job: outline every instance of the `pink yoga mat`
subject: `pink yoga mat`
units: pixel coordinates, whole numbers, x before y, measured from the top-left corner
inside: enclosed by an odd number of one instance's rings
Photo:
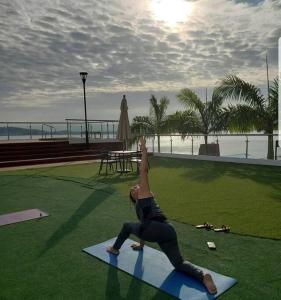
[[[0,226],[5,225],[21,222],[33,219],[42,218],[48,216],[48,214],[38,209],[29,209],[31,210],[26,210],[14,213],[0,215]]]

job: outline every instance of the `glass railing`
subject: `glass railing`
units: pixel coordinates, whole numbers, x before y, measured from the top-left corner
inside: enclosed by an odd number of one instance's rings
[[[223,157],[265,159],[267,158],[268,135],[262,134],[248,133],[250,134],[212,134],[208,135],[208,144],[218,144],[215,148],[219,149],[219,156]],[[189,135],[184,138],[178,134],[162,134],[160,137],[160,153],[196,155],[200,154],[199,153],[200,144],[204,144],[204,135],[197,134]],[[148,152],[158,152],[158,143],[157,136],[151,135],[146,135]],[[278,134],[273,134],[274,159],[281,159],[281,150],[278,144]],[[133,149],[137,148],[137,142],[132,145]]]
[[[19,140],[31,140],[64,139],[85,139],[85,121],[80,119],[66,119],[66,122],[0,122],[0,141]],[[88,135],[90,139],[115,139],[117,130],[118,122],[117,120],[88,120],[87,125],[88,131]]]
[[[118,120],[88,120],[87,124],[88,132],[89,139],[115,139],[116,137],[117,130],[118,126]],[[85,131],[86,133],[85,127],[86,125],[84,120],[80,119],[66,119],[68,136],[69,139],[78,138],[84,139],[85,137]]]
[[[65,122],[0,122],[0,141],[19,140],[35,140],[62,139],[79,142],[85,142],[85,121],[82,119],[66,119]],[[249,158],[263,159],[267,158],[268,135],[253,133],[247,134],[208,134],[208,143],[213,144],[218,144],[220,156],[224,157]],[[199,151],[200,145],[204,143],[204,135],[200,134],[189,135],[184,138],[179,134],[160,134],[160,153],[170,153],[194,155],[198,155]],[[88,130],[88,136],[90,141],[97,140],[116,139],[116,135],[118,126],[118,120],[88,120],[87,124]],[[147,147],[150,152],[158,152],[158,145],[157,136],[146,134],[147,140]],[[275,159],[280,159],[281,155],[281,150],[278,146],[278,135],[273,133],[274,155]],[[133,149],[137,148],[137,143],[132,145]]]

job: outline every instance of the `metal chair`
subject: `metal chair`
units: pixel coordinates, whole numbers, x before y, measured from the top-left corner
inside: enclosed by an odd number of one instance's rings
[[[133,171],[133,168],[131,160],[131,154],[129,153],[123,152],[125,153],[121,153],[117,154],[117,160],[119,164],[119,167],[120,169],[116,171],[118,172],[121,173],[127,173]]]
[[[135,163],[137,167],[137,173],[139,174],[141,162],[142,160],[142,152],[140,151],[136,151],[136,153],[134,153],[131,157],[130,161],[131,163]],[[148,159],[147,162],[148,168],[150,168],[150,165]]]
[[[141,162],[142,152],[140,151],[135,151],[137,152],[133,154],[130,159],[131,164],[134,163],[136,164],[137,168],[137,173],[139,173],[139,169]]]
[[[114,172],[114,164],[115,166],[115,170],[117,170],[117,163],[118,161],[115,156],[110,154],[111,153],[107,151],[103,151],[102,154],[100,165],[99,172],[98,171],[99,176],[102,170],[104,165],[106,166],[106,176],[108,173],[108,165],[110,170]]]

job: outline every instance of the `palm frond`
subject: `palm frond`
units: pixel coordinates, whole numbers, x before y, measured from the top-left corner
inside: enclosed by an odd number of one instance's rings
[[[220,112],[219,118],[217,120],[216,132],[227,132],[229,127],[230,118],[230,114],[227,108],[225,107],[223,107]]]
[[[216,89],[215,94],[220,96],[224,98],[228,98],[240,101],[244,101],[253,107],[258,107],[256,106],[265,107],[265,99],[261,92],[259,88],[243,80],[237,76],[233,75],[227,75],[221,82],[220,86]]]
[[[152,122],[150,118],[146,116],[135,116],[131,125],[131,132],[136,135],[136,134],[149,133],[154,133],[153,127],[154,127]]]
[[[150,103],[150,116],[149,118],[153,128],[153,130],[155,134],[159,134],[164,132],[169,129],[168,128],[166,119],[166,111],[169,103],[169,99],[166,97],[161,97],[159,105],[155,96],[151,94]]]
[[[196,93],[191,90],[187,88],[184,89],[183,88],[177,96],[178,100],[188,109],[193,109],[198,111],[202,113],[204,110],[204,105],[200,98],[196,95]]]
[[[163,97],[160,99],[159,108],[159,120],[161,120],[165,118],[167,109],[168,106],[170,101],[169,100],[167,97]]]
[[[164,118],[166,119],[164,119],[160,122],[159,123],[157,129],[158,129],[158,133],[174,133],[175,131],[172,125],[171,126],[170,117],[169,115]]]
[[[215,110],[218,109],[222,105],[224,98],[223,96],[216,92],[216,88],[215,88],[212,95],[212,99],[210,103],[210,106],[213,111],[217,111]]]
[[[160,110],[157,100],[157,99],[152,93],[150,100],[150,116],[153,117],[158,120],[160,115]]]
[[[257,125],[259,124],[259,114],[256,109],[248,105],[243,104],[239,104],[235,106],[231,105],[228,106],[228,123],[230,132],[249,132],[254,130],[257,129]]]
[[[189,110],[185,111],[178,111],[175,113],[169,116],[168,122],[174,132],[182,134],[182,137],[186,136],[186,134],[196,133],[201,131],[202,127],[202,123],[201,125],[200,120],[198,117],[193,111]]]
[[[216,133],[229,130],[228,129],[229,119],[229,111],[227,110],[228,109],[224,107],[222,108],[217,108],[216,110],[212,109],[209,118],[209,126],[208,131],[209,133],[213,132]]]
[[[274,125],[274,129],[277,129],[278,121],[278,95],[279,87],[278,78],[276,77],[272,83],[270,87],[269,94],[269,98],[268,113],[270,114],[272,121]]]

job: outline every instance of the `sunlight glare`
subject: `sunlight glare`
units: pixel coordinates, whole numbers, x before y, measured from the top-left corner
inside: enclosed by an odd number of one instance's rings
[[[150,4],[150,8],[156,20],[163,21],[169,25],[170,26],[176,26],[178,22],[182,22],[186,20],[188,16],[192,13],[192,9],[193,7],[192,3],[188,2],[184,0],[151,0]]]

